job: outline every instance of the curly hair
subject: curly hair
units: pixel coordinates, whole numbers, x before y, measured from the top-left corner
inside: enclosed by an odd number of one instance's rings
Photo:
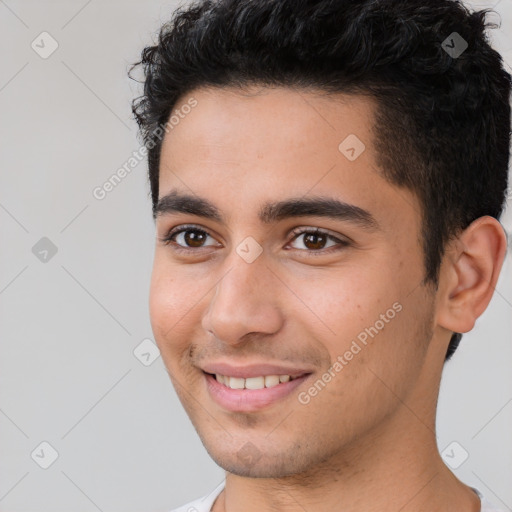
[[[471,12],[458,0],[263,0],[201,0],[178,8],[160,31],[157,44],[144,48],[140,60],[132,68],[142,67],[145,79],[143,95],[133,101],[132,110],[148,150],[149,177],[154,215],[159,193],[159,164],[162,140],[154,135],[156,130],[167,122],[174,106],[182,96],[199,87],[242,87],[254,84],[312,89],[334,94],[340,93],[366,95],[376,99],[374,143],[384,178],[394,185],[407,188],[418,197],[422,210],[422,240],[425,270],[425,282],[437,288],[440,266],[447,242],[480,216],[489,215],[499,220],[506,200],[510,143],[510,103],[511,76],[504,70],[501,55],[489,45],[485,28],[497,26],[486,22],[487,9]],[[449,359],[459,345],[462,335],[453,332],[445,359]],[[456,40],[463,51],[453,54]]]

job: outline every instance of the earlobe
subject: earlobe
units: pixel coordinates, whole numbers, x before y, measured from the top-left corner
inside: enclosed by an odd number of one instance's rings
[[[506,253],[507,241],[505,232],[498,220],[488,215],[477,219],[469,226],[454,240],[448,244],[440,274],[440,279],[438,296],[437,319],[438,325],[454,332],[464,333],[470,331],[473,327],[477,318],[485,311],[493,295]]]

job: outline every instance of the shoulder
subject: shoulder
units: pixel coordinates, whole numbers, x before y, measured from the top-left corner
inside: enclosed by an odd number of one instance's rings
[[[481,502],[481,512],[505,512],[503,508],[499,508],[487,500],[479,490],[473,487],[473,489],[477,494],[480,498]]]
[[[212,506],[216,499],[223,490],[225,485],[225,481],[223,481],[212,491],[208,494],[204,496],[170,511],[171,512],[210,512]]]

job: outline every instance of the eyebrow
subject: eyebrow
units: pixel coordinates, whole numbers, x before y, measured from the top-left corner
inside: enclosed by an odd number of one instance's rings
[[[267,202],[261,208],[258,216],[261,223],[270,224],[289,218],[309,216],[329,218],[334,220],[349,221],[366,229],[374,231],[380,229],[379,224],[371,213],[357,206],[327,197],[315,196],[306,198],[302,197],[288,199],[276,202]],[[179,192],[175,190],[160,198],[153,212],[154,219],[166,214],[179,213],[187,213],[215,221],[222,224],[226,224],[225,219],[216,206],[207,199]]]

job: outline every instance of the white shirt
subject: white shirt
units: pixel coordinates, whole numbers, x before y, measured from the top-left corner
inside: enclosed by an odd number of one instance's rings
[[[211,492],[205,496],[204,496],[169,512],[211,512],[211,508],[216,499],[225,487],[225,481],[223,481]],[[476,488],[472,488],[481,499],[481,512],[506,512],[502,509],[499,509],[488,501],[486,499]]]

